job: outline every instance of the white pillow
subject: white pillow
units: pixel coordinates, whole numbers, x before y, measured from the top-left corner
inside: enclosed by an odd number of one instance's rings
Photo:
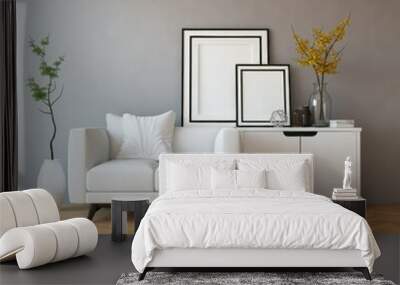
[[[220,189],[236,189],[236,170],[222,169],[211,168],[211,189],[215,190]]]
[[[158,160],[159,155],[162,153],[167,153],[172,152],[172,143],[175,126],[175,112],[170,111],[157,116],[137,116],[129,114],[124,114],[122,118],[123,136],[123,142],[120,151],[117,156],[118,159],[137,158],[145,158]]]
[[[167,165],[167,191],[174,191],[197,190],[211,190],[211,169],[218,169],[232,170],[234,167],[234,161],[226,161],[203,161],[195,163],[185,162],[169,162]]]
[[[217,169],[213,168],[211,171],[211,189],[216,190],[223,189],[238,190],[242,188],[266,188],[266,170],[237,170],[221,169]]]
[[[309,178],[310,169],[307,161],[302,160],[280,159],[238,159],[238,169],[243,170],[266,170],[266,174],[267,188],[274,190],[303,191],[310,189],[311,182]]]
[[[307,172],[306,165],[305,161],[293,164],[292,167],[288,168],[284,170],[274,169],[268,171],[267,174],[268,188],[276,190],[304,191],[305,192],[308,187],[308,177],[306,174]]]
[[[106,114],[106,127],[110,140],[110,145],[111,151],[110,149],[111,159],[115,159],[120,151],[120,150],[123,140],[123,139],[122,116],[120,116],[112,114]]]
[[[266,188],[267,181],[266,172],[263,168],[262,170],[236,170],[236,174],[237,186],[238,189],[243,188]]]

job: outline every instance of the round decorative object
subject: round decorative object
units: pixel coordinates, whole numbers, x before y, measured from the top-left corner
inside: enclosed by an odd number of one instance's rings
[[[270,119],[271,124],[275,127],[284,127],[287,122],[287,116],[284,110],[276,110],[272,112]]]
[[[64,201],[64,197],[66,190],[66,177],[64,171],[60,162],[58,159],[51,160],[46,158],[41,166],[37,180],[37,187],[47,190],[52,195],[58,206],[61,206]]]

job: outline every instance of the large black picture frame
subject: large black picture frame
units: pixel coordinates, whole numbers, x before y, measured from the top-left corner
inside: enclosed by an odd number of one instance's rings
[[[242,42],[253,46],[253,49],[258,48],[257,59],[254,52],[252,54],[253,58],[251,63],[258,64],[269,64],[269,30],[264,28],[248,29],[222,28],[224,29],[214,28],[182,28],[182,87],[182,91],[181,122],[182,126],[205,125],[209,125],[236,126],[236,93],[235,88],[236,84],[235,71],[235,65],[238,63],[243,63],[243,60],[238,60],[232,64],[232,69],[220,75],[222,79],[229,72],[229,82],[227,82],[226,92],[221,92],[225,97],[229,96],[229,100],[219,100],[218,95],[209,95],[214,96],[212,102],[209,98],[205,105],[218,108],[218,118],[203,116],[199,116],[196,110],[200,109],[199,97],[199,93],[193,94],[194,86],[198,86],[201,79],[198,79],[200,72],[192,72],[196,65],[193,61],[195,50],[196,40],[199,47],[201,44],[206,45],[200,40],[211,41],[216,40],[216,42],[225,39],[230,40],[238,39],[237,46],[241,46]],[[229,109],[230,118],[223,118],[224,108]],[[216,58],[213,63],[217,62],[220,58]],[[200,107],[203,111],[204,104]],[[222,101],[228,104],[221,104]],[[203,74],[208,74],[208,72],[203,72]],[[227,59],[233,61],[236,59]],[[221,63],[225,60],[221,59]],[[224,66],[223,62],[220,66]],[[230,87],[231,91],[227,91]],[[232,45],[235,45],[233,40]]]

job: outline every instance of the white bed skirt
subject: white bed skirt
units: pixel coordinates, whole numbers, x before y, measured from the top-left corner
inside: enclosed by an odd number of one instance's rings
[[[171,249],[155,250],[153,259],[146,267],[367,267],[363,259],[359,250],[340,250],[318,249],[221,249],[198,249],[188,248],[186,249],[176,248]]]

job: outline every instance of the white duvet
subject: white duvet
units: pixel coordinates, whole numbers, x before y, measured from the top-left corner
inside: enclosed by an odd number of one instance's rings
[[[132,261],[136,269],[141,273],[152,258],[155,249],[176,248],[247,248],[332,249],[359,249],[367,267],[372,271],[374,260],[381,254],[366,220],[354,213],[345,209],[322,196],[304,192],[251,189],[237,191],[219,191],[214,193],[206,191],[184,191],[167,193],[154,200],[142,221],[134,238],[132,246]]]

